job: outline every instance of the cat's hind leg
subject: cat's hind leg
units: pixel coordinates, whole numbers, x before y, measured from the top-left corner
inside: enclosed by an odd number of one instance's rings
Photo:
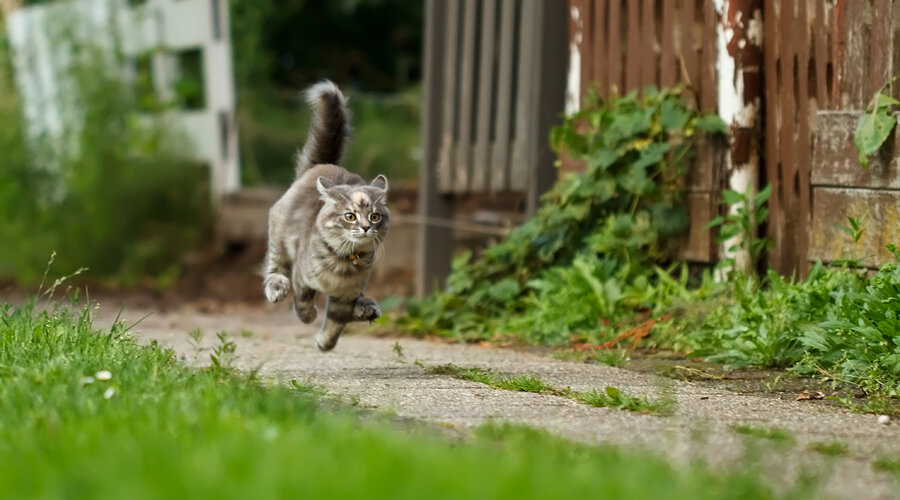
[[[316,290],[310,287],[305,285],[298,275],[296,268],[293,274],[293,287],[294,309],[295,314],[300,321],[306,324],[312,323],[317,318],[317,307],[315,306]]]
[[[357,300],[357,297],[349,298],[344,298],[329,295],[326,305],[326,317],[315,338],[316,347],[321,351],[329,351],[335,347],[341,334],[347,323],[354,321],[354,311]]]

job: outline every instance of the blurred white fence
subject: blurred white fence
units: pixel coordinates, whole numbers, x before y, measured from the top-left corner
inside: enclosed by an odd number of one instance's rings
[[[30,137],[46,137],[58,148],[64,148],[65,127],[77,122],[78,108],[65,91],[65,69],[71,54],[53,42],[54,27],[62,20],[70,20],[79,37],[99,47],[120,50],[135,62],[139,56],[150,56],[149,70],[157,93],[166,101],[175,95],[174,86],[183,71],[182,64],[186,57],[201,68],[203,86],[199,105],[171,111],[170,121],[190,139],[194,159],[208,165],[210,170],[210,189],[215,203],[224,194],[237,190],[240,183],[234,89],[227,0],[148,0],[141,2],[122,0],[71,0],[14,9],[6,13],[6,25],[12,51],[16,83],[21,94]],[[123,75],[127,75],[129,68],[123,68]]]

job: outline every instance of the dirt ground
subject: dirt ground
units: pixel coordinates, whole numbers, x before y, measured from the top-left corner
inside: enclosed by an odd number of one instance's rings
[[[346,402],[436,424],[462,432],[490,420],[503,420],[541,428],[576,441],[638,446],[680,462],[701,458],[716,466],[757,467],[761,476],[777,485],[791,485],[812,473],[820,481],[824,498],[881,499],[900,498],[900,481],[872,464],[881,457],[900,458],[900,422],[880,423],[876,415],[858,414],[830,405],[731,390],[724,384],[691,382],[603,365],[557,360],[542,354],[518,350],[404,338],[374,337],[357,328],[344,335],[334,351],[320,354],[311,340],[317,327],[300,324],[285,304],[271,305],[256,302],[217,306],[202,301],[188,305],[168,304],[162,312],[138,296],[126,304],[124,319],[130,323],[146,316],[133,330],[142,342],[154,340],[173,349],[186,363],[207,364],[210,350],[218,342],[215,333],[224,331],[237,346],[236,367],[258,371],[264,376],[280,382],[296,381],[317,386]],[[562,397],[500,390],[444,375],[429,375],[425,368],[446,363],[488,369],[503,374],[532,374],[555,386],[582,391],[613,386],[629,394],[672,399],[675,404],[672,416],[659,416],[588,406]],[[777,442],[736,433],[736,427],[783,429],[788,438]],[[111,323],[122,302],[114,297],[102,297],[98,314],[101,325]],[[846,445],[846,453],[835,457],[813,451],[817,445],[836,442]],[[200,345],[195,345],[187,332],[198,329],[204,334]]]

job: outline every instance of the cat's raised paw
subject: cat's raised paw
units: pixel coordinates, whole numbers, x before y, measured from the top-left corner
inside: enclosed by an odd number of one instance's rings
[[[272,274],[266,277],[264,285],[264,289],[266,297],[269,302],[276,303],[285,299],[290,289],[290,282],[287,277],[276,274]]]
[[[364,297],[357,300],[353,313],[354,319],[357,321],[373,321],[377,319],[382,315],[379,307],[375,301],[368,298]]]

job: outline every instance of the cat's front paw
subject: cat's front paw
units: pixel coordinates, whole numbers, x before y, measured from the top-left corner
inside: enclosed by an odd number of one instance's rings
[[[290,289],[290,280],[285,276],[277,274],[271,274],[266,277],[264,285],[264,289],[266,297],[269,302],[276,303],[285,299]]]
[[[353,316],[356,321],[366,321],[370,322],[376,320],[382,315],[379,307],[375,301],[367,297],[363,297],[358,299],[354,307]]]

